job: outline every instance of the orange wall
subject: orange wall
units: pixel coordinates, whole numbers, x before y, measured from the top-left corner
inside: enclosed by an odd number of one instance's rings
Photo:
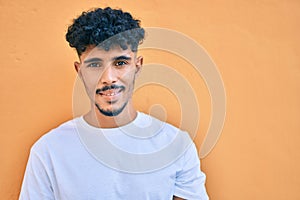
[[[193,38],[206,49],[217,65],[223,79],[227,96],[227,115],[222,135],[212,152],[202,160],[202,169],[207,175],[207,190],[212,200],[237,200],[270,199],[274,200],[293,199],[300,199],[300,148],[300,36],[300,2],[295,0],[251,1],[198,1],[194,0],[176,1],[159,0],[137,1],[112,0],[109,4],[102,1],[63,0],[58,2],[37,0],[25,1],[0,1],[1,46],[0,89],[1,93],[0,106],[1,111],[0,144],[0,193],[1,199],[17,199],[30,147],[41,135],[62,122],[72,118],[72,91],[76,75],[73,69],[73,61],[77,59],[74,51],[70,49],[64,39],[65,32],[72,19],[82,11],[92,7],[105,6],[119,7],[132,12],[136,17],[141,19],[144,26],[163,27],[179,31]],[[172,94],[165,92],[165,96],[147,97],[149,101],[141,101],[148,95],[140,90],[135,95],[138,109],[145,111],[154,103],[162,102],[167,111],[173,111],[167,118],[172,123],[176,124],[181,120],[176,117],[180,112],[175,101],[169,102],[165,100],[167,95],[172,99]],[[203,82],[199,81],[196,94],[200,99],[201,120],[196,141],[198,149],[201,144],[209,123],[211,113],[208,93]],[[154,61],[171,65],[182,62],[166,58],[170,55],[145,51],[145,63]],[[181,69],[181,74],[190,74],[189,68]],[[191,76],[188,80],[197,85],[197,80]],[[155,88],[159,92],[164,93],[163,88]]]

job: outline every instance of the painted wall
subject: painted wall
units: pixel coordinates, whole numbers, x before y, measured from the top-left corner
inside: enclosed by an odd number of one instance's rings
[[[217,65],[225,85],[227,100],[227,115],[222,135],[212,152],[202,159],[202,170],[207,174],[207,190],[212,200],[235,200],[270,199],[275,200],[300,199],[300,151],[299,147],[300,139],[300,23],[300,2],[295,0],[251,1],[200,1],[192,0],[178,1],[155,0],[141,1],[129,1],[113,0],[108,3],[92,0],[84,1],[74,0],[70,1],[64,0],[58,2],[41,0],[21,1],[0,1],[0,42],[1,46],[0,61],[0,96],[0,125],[0,191],[1,199],[15,200],[18,196],[30,147],[41,135],[63,122],[72,118],[72,92],[76,76],[72,63],[77,59],[75,51],[70,49],[64,38],[67,27],[73,18],[91,7],[104,6],[118,7],[131,12],[142,21],[144,27],[161,27],[176,30],[192,38],[204,47]],[[197,96],[201,115],[200,124],[195,141],[199,149],[209,125],[211,113],[210,96],[202,79],[194,76],[191,68],[179,66],[186,65],[185,61],[165,52],[144,51],[145,63],[156,62],[173,66],[191,82]],[[167,120],[174,124],[180,123],[180,109],[174,95],[165,88],[152,86],[151,90],[143,89],[137,91],[134,98],[138,109],[147,112],[152,105],[158,103],[164,106],[168,113]],[[154,91],[153,94],[146,91]]]

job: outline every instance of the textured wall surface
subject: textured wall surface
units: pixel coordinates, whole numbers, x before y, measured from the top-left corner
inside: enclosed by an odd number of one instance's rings
[[[72,92],[76,74],[72,64],[77,59],[75,51],[70,49],[64,38],[67,27],[73,18],[91,7],[104,6],[118,7],[131,12],[136,17],[142,20],[142,25],[148,27],[161,27],[176,30],[189,36],[204,47],[217,65],[225,85],[227,100],[227,116],[222,134],[212,152],[202,159],[202,170],[207,174],[207,190],[212,200],[237,200],[270,199],[275,200],[300,199],[299,189],[300,185],[300,133],[300,2],[295,0],[251,1],[201,1],[192,0],[178,1],[157,0],[139,1],[96,1],[64,0],[57,2],[41,0],[21,1],[0,1],[0,42],[1,46],[0,61],[0,89],[1,93],[0,104],[0,156],[1,160],[0,171],[0,199],[15,200],[18,196],[29,152],[31,146],[41,135],[65,121],[72,118]],[[144,50],[145,63],[156,62],[177,66],[180,73],[185,75],[195,89],[201,112],[201,121],[195,141],[199,149],[207,130],[211,114],[209,95],[202,80],[192,76],[193,72],[190,68],[178,67],[186,62],[164,52],[155,52]],[[178,103],[172,94],[164,88],[153,87],[153,94],[138,90],[133,98],[138,109],[147,112],[151,105],[157,103],[164,105],[169,114],[167,118],[169,122],[176,124],[180,123]]]

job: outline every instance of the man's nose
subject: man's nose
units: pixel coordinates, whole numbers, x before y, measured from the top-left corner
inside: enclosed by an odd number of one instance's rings
[[[117,82],[117,75],[116,71],[111,67],[109,66],[107,67],[106,67],[104,71],[103,71],[101,75],[100,80],[102,84],[107,84],[107,85]]]

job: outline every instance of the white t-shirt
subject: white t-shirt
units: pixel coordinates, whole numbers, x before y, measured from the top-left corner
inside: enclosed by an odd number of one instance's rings
[[[41,137],[33,146],[31,150],[21,190],[20,200],[145,200],[171,200],[173,195],[190,200],[207,200],[208,198],[205,187],[205,175],[200,169],[200,163],[194,143],[190,139],[188,134],[167,123],[162,122],[148,115],[138,112],[136,119],[129,124],[116,128],[107,129],[94,127],[88,124],[82,117],[76,118],[65,123]]]

